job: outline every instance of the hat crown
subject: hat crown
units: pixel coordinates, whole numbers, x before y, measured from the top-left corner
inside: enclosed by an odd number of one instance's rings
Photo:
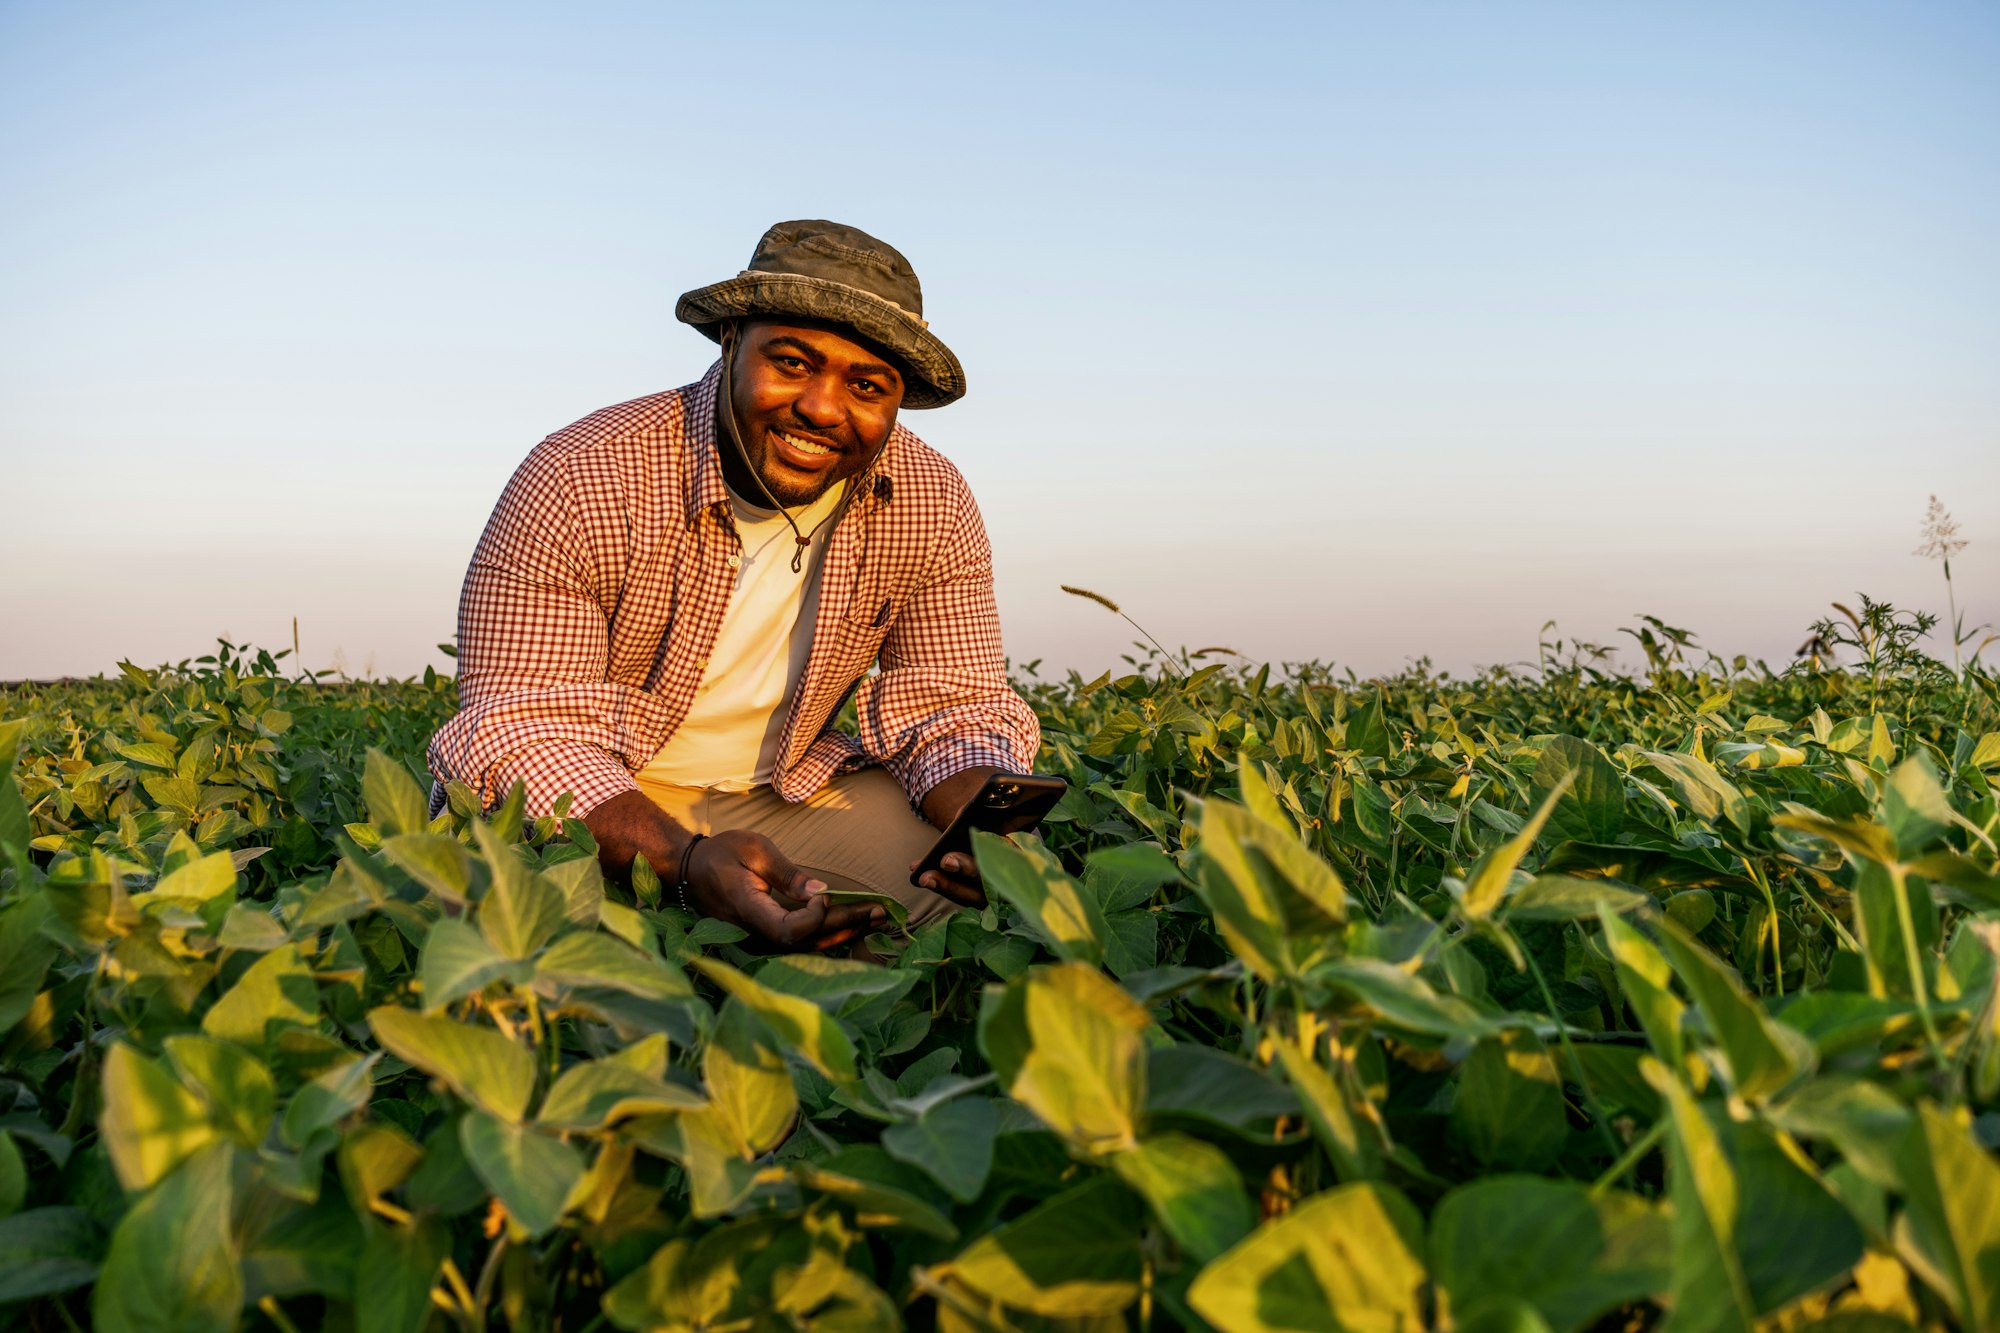
[[[857,228],[824,220],[793,220],[772,225],[760,239],[746,271],[803,276],[842,284],[885,300],[920,318],[923,310],[921,287],[909,261],[895,248]]]

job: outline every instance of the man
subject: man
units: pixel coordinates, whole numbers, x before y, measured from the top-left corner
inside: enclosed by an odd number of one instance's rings
[[[918,857],[993,771],[1030,771],[1040,738],[1037,720],[1005,679],[986,532],[959,472],[896,421],[900,409],[944,406],[965,392],[961,365],[923,321],[921,287],[904,256],[865,232],[820,220],[772,226],[740,275],[682,295],[675,315],[721,345],[722,357],[698,383],[602,410],[543,440],[512,477],[478,544],[463,588],[459,620],[460,710],[431,741],[432,772],[471,785],[488,805],[523,781],[531,813],[546,812],[564,792],[595,837],[608,873],[626,875],[641,854],[688,909],[733,922],[778,949],[831,948],[886,922],[879,906],[825,901],[826,888],[884,891],[906,903],[913,924],[956,904],[984,903],[971,858],[956,856],[918,887],[909,882]],[[851,695],[859,734],[835,731],[831,720]]]

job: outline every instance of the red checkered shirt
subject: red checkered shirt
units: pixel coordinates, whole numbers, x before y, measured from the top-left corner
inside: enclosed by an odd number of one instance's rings
[[[465,782],[490,806],[519,779],[531,814],[545,813],[567,791],[575,816],[627,790],[689,711],[725,615],[740,547],[715,442],[719,361],[699,383],[604,409],[549,437],[532,451],[507,485],[476,549],[462,590],[458,632],[460,710],[432,738],[427,759],[435,776]],[[810,654],[780,735],[772,785],[788,801],[804,801],[837,772],[881,762],[916,801],[940,780],[976,764],[1027,772],[1039,747],[1039,722],[1006,679],[985,527],[963,478],[948,461],[899,424],[871,467],[851,482],[855,497],[828,539]],[[858,705],[858,736],[835,730],[830,722],[850,692]]]

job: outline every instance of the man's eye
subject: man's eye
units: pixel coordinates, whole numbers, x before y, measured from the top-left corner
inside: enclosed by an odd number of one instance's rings
[[[853,386],[861,396],[878,396],[886,392],[882,386],[872,381],[862,380],[853,381]]]

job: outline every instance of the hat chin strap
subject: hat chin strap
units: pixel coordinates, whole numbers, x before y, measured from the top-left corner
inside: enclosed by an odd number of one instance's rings
[[[802,573],[804,556],[809,548],[811,538],[827,520],[816,526],[813,534],[802,534],[787,508],[779,503],[766,484],[741,438],[733,403],[733,364],[737,347],[737,321],[731,319],[724,322],[721,341],[723,356],[720,390],[720,403],[725,430],[739,458],[764,499],[783,517],[795,540],[795,546],[790,565],[793,573]],[[847,507],[844,500],[835,516]]]

